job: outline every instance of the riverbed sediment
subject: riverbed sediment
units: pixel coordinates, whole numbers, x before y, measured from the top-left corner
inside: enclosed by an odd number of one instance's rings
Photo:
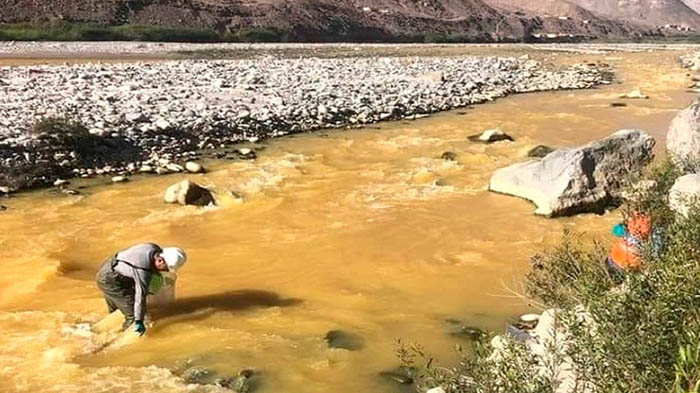
[[[57,178],[112,173],[126,174],[138,171],[144,164],[165,166],[171,161],[184,161],[198,150],[219,148],[223,145],[327,128],[356,127],[385,120],[414,119],[438,112],[486,102],[511,94],[564,89],[583,89],[610,82],[612,74],[605,64],[581,64],[553,70],[526,57],[441,57],[324,59],[316,58],[286,59],[268,57],[244,60],[180,60],[109,64],[102,63],[0,67],[0,91],[4,98],[0,104],[0,134],[2,138],[0,186],[16,189],[51,183]],[[59,143],[44,130],[36,130],[35,123],[45,118],[67,118],[84,126],[90,135],[88,151]]]

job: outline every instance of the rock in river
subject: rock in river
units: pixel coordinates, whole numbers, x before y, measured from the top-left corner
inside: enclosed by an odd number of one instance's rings
[[[468,340],[473,341],[477,341],[487,336],[487,333],[483,330],[479,328],[474,326],[470,326],[457,319],[449,318],[444,321],[446,325],[446,332],[451,336]]]
[[[330,348],[337,348],[344,349],[352,351],[361,350],[364,346],[364,339],[360,336],[356,334],[340,330],[330,330],[326,335],[324,339],[327,343]]]
[[[502,141],[514,141],[514,139],[503,131],[499,129],[492,129],[482,132],[484,133],[469,136],[468,139],[473,142],[486,143],[492,143]]]
[[[129,181],[129,178],[126,176],[115,176],[110,180],[114,183],[121,183]]]
[[[535,147],[528,151],[527,156],[530,157],[538,158],[542,158],[555,151],[556,150],[548,146],[543,145],[539,145]]]
[[[188,172],[193,173],[204,173],[205,171],[204,167],[200,164],[192,161],[190,161],[185,164],[185,168]]]
[[[649,97],[643,93],[642,94],[641,90],[637,89],[625,94],[620,95],[620,98],[635,99],[648,99]]]
[[[239,372],[238,376],[234,378],[224,378],[216,380],[216,385],[239,393],[248,393],[253,392],[256,388],[256,379],[257,373],[250,369],[246,369]]]
[[[457,158],[457,154],[453,152],[449,151],[442,153],[441,158],[444,160],[451,161],[455,161]]]
[[[414,382],[414,378],[418,371],[414,368],[405,366],[400,366],[393,370],[380,372],[379,375],[382,378],[388,381],[402,385],[410,385]]]
[[[593,142],[579,148],[563,149],[553,152],[541,160],[528,161],[497,170],[490,179],[489,189],[495,192],[522,197],[531,201],[538,207],[534,213],[552,217],[569,215],[585,212],[593,212],[602,213],[606,207],[618,204],[621,197],[622,190],[630,176],[636,174],[653,159],[652,149],[655,143],[652,137],[640,130],[619,130],[606,139]]]
[[[171,186],[166,190],[164,198],[165,202],[170,203],[178,203],[182,205],[188,205],[205,206],[211,204],[215,204],[214,198],[210,191],[188,180],[184,180]]]

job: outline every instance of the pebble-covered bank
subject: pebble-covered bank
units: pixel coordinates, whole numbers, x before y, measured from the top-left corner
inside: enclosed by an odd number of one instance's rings
[[[312,130],[362,125],[384,120],[411,119],[437,112],[484,102],[510,94],[561,89],[582,89],[609,82],[611,74],[607,66],[592,64],[575,66],[559,70],[549,70],[530,58],[469,57],[322,59],[279,59],[269,57],[255,60],[218,61],[192,60],[111,64],[50,65],[0,68],[0,139],[1,186],[19,188],[52,182],[58,177],[74,175],[86,177],[97,174],[137,172],[147,163],[160,173],[167,173],[170,162],[182,160],[196,150],[219,147],[224,143],[265,138]],[[77,151],[31,129],[39,119],[56,116],[68,117],[85,125],[92,138]],[[98,154],[86,161],[85,155]]]
[[[0,56],[18,56],[55,54],[64,55],[162,55],[183,52],[210,51],[235,51],[239,50],[256,51],[293,50],[297,49],[310,50],[319,50],[323,49],[367,51],[369,49],[400,49],[421,48],[427,50],[439,48],[449,48],[453,49],[483,47],[492,48],[528,48],[534,50],[596,54],[615,52],[640,52],[652,50],[685,50],[698,48],[698,44],[644,43],[578,43],[574,44],[560,43],[538,44],[441,44],[349,43],[189,43],[163,42],[136,42],[132,41],[110,42],[86,42],[64,41],[59,42],[27,41],[0,41]]]

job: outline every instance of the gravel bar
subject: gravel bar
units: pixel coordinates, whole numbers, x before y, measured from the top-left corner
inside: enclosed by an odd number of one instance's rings
[[[327,128],[355,127],[380,121],[419,118],[433,113],[485,102],[511,94],[564,89],[583,89],[610,82],[612,74],[606,65],[588,64],[557,70],[546,69],[536,61],[524,56],[519,58],[483,57],[405,57],[326,59],[311,58],[295,59],[264,58],[247,60],[188,60],[106,64],[47,65],[16,67],[0,67],[0,159],[0,190],[13,190],[49,184],[60,177],[112,174],[128,175],[146,166],[163,173],[178,169],[171,163],[184,161],[197,150],[218,148],[223,144],[260,139]],[[51,117],[69,117],[85,125],[91,137],[92,152],[57,144],[51,135],[38,134],[32,127],[38,120]]]

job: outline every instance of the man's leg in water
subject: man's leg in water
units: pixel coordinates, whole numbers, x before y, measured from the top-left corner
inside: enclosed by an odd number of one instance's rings
[[[120,310],[125,317],[125,321],[122,327],[124,329],[128,328],[134,321],[134,316],[133,312],[135,289],[133,280],[129,278],[121,276],[111,270],[111,267],[103,267],[97,277],[97,285],[102,291],[110,312]]]

